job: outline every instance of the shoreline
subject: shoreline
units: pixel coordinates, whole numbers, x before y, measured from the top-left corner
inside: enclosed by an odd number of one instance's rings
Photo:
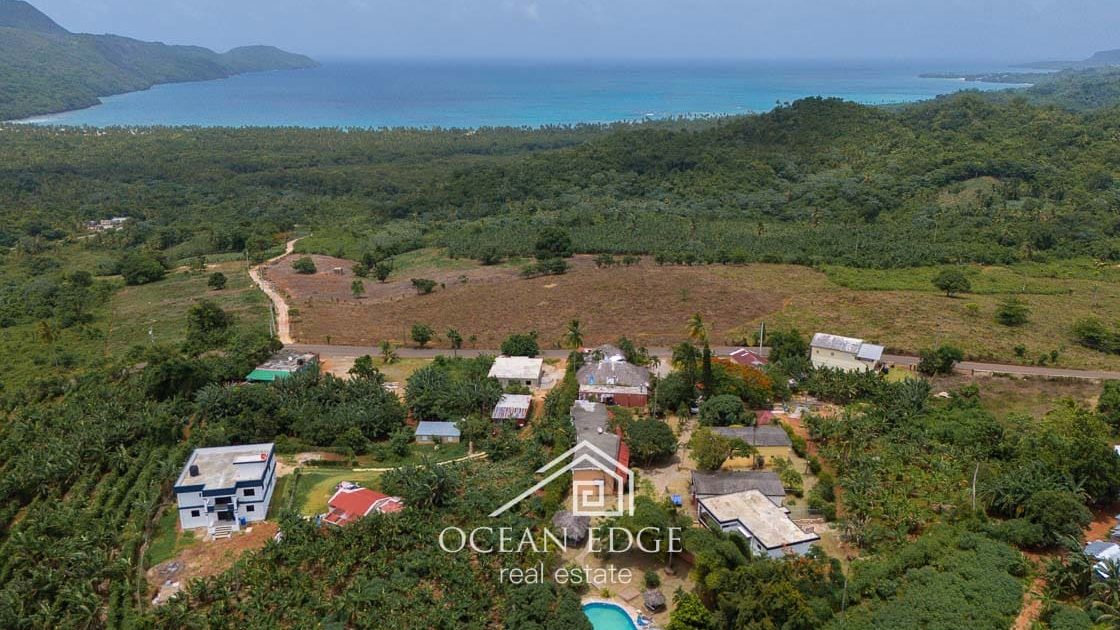
[[[793,97],[779,95],[770,107],[753,109],[744,106],[722,111],[674,112],[636,114],[630,117],[590,118],[578,121],[534,120],[530,122],[489,123],[481,121],[458,125],[432,124],[380,124],[372,123],[340,124],[282,121],[271,123],[248,122],[240,125],[236,122],[137,122],[123,121],[104,123],[70,122],[64,119],[67,115],[106,105],[106,99],[148,92],[159,86],[197,83],[201,84],[228,79],[243,75],[290,70],[289,68],[238,73],[210,79],[161,82],[141,89],[97,96],[97,103],[63,110],[37,112],[18,118],[1,120],[1,125],[32,125],[45,127],[102,129],[125,128],[207,128],[222,129],[270,128],[339,129],[353,131],[409,130],[428,131],[460,131],[468,133],[489,129],[538,130],[553,126],[568,127],[591,126],[606,128],[658,124],[713,122],[739,117],[765,114],[784,104],[807,98],[836,98],[874,108],[897,108],[951,95],[968,88],[958,87],[931,94],[902,94],[903,98],[891,100],[889,92],[862,94],[867,99],[840,88],[831,95],[825,91]],[[987,78],[1010,73],[977,74],[920,73],[909,78],[984,83],[992,86],[989,92],[1027,87],[1034,84],[992,80]]]

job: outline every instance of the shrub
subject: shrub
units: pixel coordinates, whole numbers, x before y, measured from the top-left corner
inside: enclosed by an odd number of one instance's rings
[[[291,265],[293,270],[300,274],[308,275],[315,274],[317,270],[315,263],[310,257],[305,256],[294,261]]]
[[[536,331],[525,334],[512,334],[501,344],[501,351],[503,355],[510,356],[517,356],[534,357],[540,354],[540,350]]]
[[[127,254],[120,262],[119,271],[128,286],[141,285],[161,280],[165,275],[166,271],[163,265],[155,258],[146,254]]]
[[[418,295],[426,295],[431,293],[437,285],[437,282],[433,280],[424,278],[411,278],[411,283]]]
[[[1116,430],[1120,430],[1120,381],[1105,381],[1103,388],[1097,404],[1097,411],[1106,422]]]
[[[650,571],[646,571],[644,575],[644,582],[646,589],[651,590],[658,588],[661,584],[661,579],[657,572],[652,570]]]
[[[947,375],[952,373],[955,365],[963,359],[963,352],[958,348],[946,344],[934,349],[923,349],[920,353],[921,359],[918,366],[918,371],[926,376]]]
[[[935,287],[944,292],[948,298],[956,294],[969,292],[971,288],[970,282],[963,272],[957,269],[947,269],[940,272],[932,281]]]
[[[536,242],[534,249],[535,255],[538,260],[560,259],[572,256],[573,251],[571,237],[564,229],[552,225],[542,230]]]
[[[435,334],[434,329],[429,325],[420,323],[416,323],[411,326],[410,336],[413,341],[421,348],[425,347],[428,342],[431,341]]]
[[[1006,326],[1013,327],[1024,325],[1029,321],[1030,309],[1028,304],[1016,296],[1011,296],[1001,302],[996,311],[996,321],[1001,324]]]
[[[221,290],[225,288],[228,280],[224,273],[220,272],[213,272],[209,277],[207,283],[209,287],[215,290]]]

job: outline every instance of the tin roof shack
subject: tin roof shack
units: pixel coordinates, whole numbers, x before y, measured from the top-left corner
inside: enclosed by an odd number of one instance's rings
[[[275,484],[275,468],[274,445],[270,443],[196,449],[188,459],[174,486],[182,529],[206,528],[213,537],[228,537],[231,531],[237,531],[247,523],[265,519]]]
[[[496,405],[492,413],[492,420],[497,421],[511,421],[515,422],[517,427],[523,427],[526,423],[528,419],[533,398],[529,395],[503,394]]]
[[[867,343],[860,339],[822,333],[815,333],[811,343],[811,360],[814,367],[821,368],[829,368],[847,371],[867,371],[874,370],[879,367],[884,350],[883,346]]]
[[[708,473],[693,471],[691,487],[695,502],[702,499],[752,490],[757,490],[779,507],[783,505],[785,498],[785,489],[776,473],[769,471],[720,471]]]
[[[649,370],[626,361],[622,351],[613,346],[604,345],[584,353],[584,364],[577,372],[580,399],[627,407],[644,407],[648,403],[650,376]]]
[[[245,379],[250,382],[271,382],[310,369],[318,365],[320,355],[310,352],[299,352],[287,349],[282,349],[252,371]]]
[[[488,375],[488,377],[498,379],[504,389],[513,386],[526,386],[532,388],[540,388],[543,370],[543,359],[517,356],[512,357],[500,356],[495,359]]]
[[[711,529],[739,534],[747,538],[754,553],[780,559],[785,554],[805,555],[819,538],[816,534],[805,532],[789,518],[787,509],[777,506],[757,489],[702,499],[697,503],[699,520]]]
[[[450,443],[456,443],[460,442],[461,436],[461,432],[455,424],[450,422],[426,421],[422,421],[418,423],[415,432],[415,441],[419,444]]]
[[[736,348],[729,353],[729,358],[736,363],[743,366],[759,369],[767,365],[769,361],[756,351],[745,348]]]

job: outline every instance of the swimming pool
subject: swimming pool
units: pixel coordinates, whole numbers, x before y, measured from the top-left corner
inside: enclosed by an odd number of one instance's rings
[[[606,603],[588,603],[583,606],[583,611],[590,621],[594,630],[637,630],[629,614],[617,605]]]

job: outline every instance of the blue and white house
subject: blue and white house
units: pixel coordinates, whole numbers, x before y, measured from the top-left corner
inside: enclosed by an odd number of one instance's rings
[[[276,466],[274,443],[258,444],[196,449],[188,459],[174,487],[178,506],[180,523],[183,529],[207,528],[216,538],[239,530],[248,523],[265,520],[276,480]]]

